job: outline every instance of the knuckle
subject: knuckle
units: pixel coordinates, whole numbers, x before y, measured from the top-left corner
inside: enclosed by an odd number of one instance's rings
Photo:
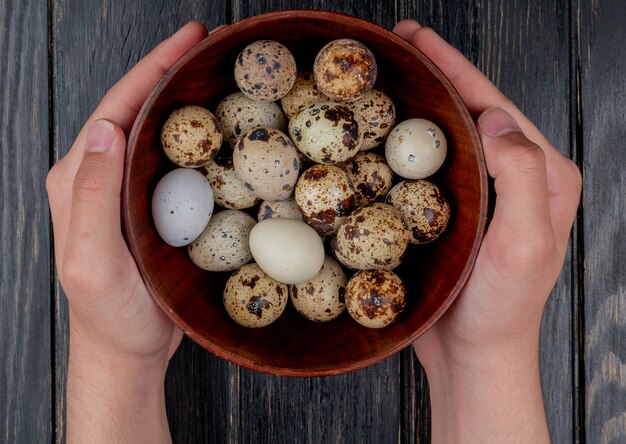
[[[52,166],[48,173],[46,177],[46,189],[49,196],[53,194],[58,186],[59,185],[59,181],[61,177],[60,167],[58,163]]]
[[[544,151],[540,147],[524,138],[524,140],[516,140],[510,145],[508,149],[502,151],[502,155],[507,163],[512,167],[524,173],[531,174],[535,174],[546,170],[546,159]],[[511,137],[523,137],[525,136],[516,134]]]
[[[103,166],[99,163],[85,159],[78,169],[74,178],[73,187],[74,198],[79,201],[92,201],[97,197],[98,193],[107,187],[106,172]]]

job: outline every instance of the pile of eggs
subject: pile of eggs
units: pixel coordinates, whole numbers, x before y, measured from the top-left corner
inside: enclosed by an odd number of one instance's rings
[[[366,327],[381,328],[395,321],[406,305],[406,288],[393,270],[400,265],[409,245],[432,242],[447,228],[451,208],[439,186],[424,179],[436,172],[445,160],[447,149],[445,135],[435,123],[415,117],[396,124],[396,109],[390,97],[374,88],[379,68],[373,53],[358,40],[340,39],[328,43],[317,54],[311,72],[298,70],[292,53],[282,44],[269,40],[256,41],[244,48],[235,60],[234,76],[240,91],[226,96],[213,112],[198,106],[185,106],[171,113],[161,129],[161,140],[166,156],[179,167],[162,176],[153,193],[152,212],[156,229],[164,241],[173,246],[187,248],[190,259],[200,268],[213,272],[231,272],[223,293],[224,307],[234,321],[246,327],[263,327],[275,321],[284,311],[289,298],[296,310],[309,320],[321,322],[333,320],[346,309],[352,318]],[[214,203],[221,208],[214,213]]]

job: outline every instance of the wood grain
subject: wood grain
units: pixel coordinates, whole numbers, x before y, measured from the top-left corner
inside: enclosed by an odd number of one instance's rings
[[[571,71],[568,3],[558,0],[537,2],[500,0],[498,1],[472,2],[406,1],[400,9],[401,18],[415,18],[425,26],[430,26],[480,68],[492,82],[516,103],[519,107],[566,157],[573,157],[571,133],[573,129],[571,110],[570,75]],[[544,312],[541,346],[541,365],[546,407],[552,436],[555,442],[572,442],[575,426],[572,415],[564,415],[563,411],[572,411],[574,400],[573,386],[574,364],[577,357],[572,331],[576,326],[572,313],[575,309],[576,295],[572,273],[575,257],[568,251],[563,270]]]
[[[584,289],[584,326],[585,436],[588,442],[601,443],[626,442],[626,255],[626,201],[624,194],[626,187],[626,151],[623,146],[626,135],[626,78],[624,74],[626,67],[626,9],[621,1],[614,0],[602,2],[583,2],[576,12],[580,22],[580,79],[582,87],[580,92],[582,143],[582,163],[584,176],[583,211],[584,273],[581,277]]]
[[[49,220],[44,179],[49,168],[48,145],[48,109],[47,12],[44,4],[22,6],[21,2],[5,1],[0,3],[0,51],[3,61],[0,71],[0,203],[0,355],[3,359],[0,365],[0,442],[49,442],[53,432],[52,403],[50,292],[50,243]]]

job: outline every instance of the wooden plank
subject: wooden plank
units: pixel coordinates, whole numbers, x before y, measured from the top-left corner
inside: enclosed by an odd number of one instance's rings
[[[0,367],[0,442],[50,442],[53,431],[52,426],[50,263],[50,245],[49,220],[44,178],[49,168],[48,143],[48,72],[47,57],[48,39],[47,12],[44,3],[9,1],[0,2],[0,54],[4,55],[0,74],[0,164],[0,315],[0,354],[3,358]]]
[[[479,2],[461,0],[457,2],[423,1],[405,1],[400,8],[400,18],[415,18],[424,25],[431,27],[480,68],[534,122],[564,155],[572,157],[570,90],[569,19],[567,2],[556,0],[537,2],[530,0],[502,0]],[[542,379],[551,434],[554,442],[571,442],[573,437],[573,395],[572,383],[577,352],[572,330],[574,325],[572,314],[576,301],[576,289],[571,282],[576,280],[571,271],[575,268],[575,257],[568,251],[563,270],[544,312],[541,345],[541,357]]]
[[[338,442],[373,443],[397,442],[401,433],[402,423],[401,411],[404,388],[401,384],[400,354],[377,365],[351,374],[325,378],[299,379],[281,378],[245,371],[241,374],[241,417],[242,431],[241,442]],[[283,9],[328,9],[361,17],[389,28],[396,23],[396,3],[390,0],[380,1],[369,0],[342,2],[304,1],[232,1],[232,21],[269,11]]]
[[[60,158],[66,153],[83,124],[108,89],[142,57],[161,41],[190,20],[202,19],[209,29],[226,22],[225,2],[186,2],[183,8],[176,2],[150,0],[135,2],[113,0],[96,4],[66,0],[53,1],[53,74],[56,81],[52,93],[54,100],[54,139],[55,157]],[[224,443],[230,432],[238,427],[238,404],[237,383],[238,369],[231,368],[195,345],[185,344],[172,360],[166,382],[168,413],[175,442],[200,442],[198,431],[206,432],[205,440],[218,435]],[[54,352],[57,364],[55,373],[58,441],[63,442],[64,397],[68,343],[68,318],[66,302],[57,281],[55,332],[57,340]],[[230,417],[229,422],[222,421],[224,417]]]
[[[585,435],[587,442],[602,443],[626,442],[626,255],[626,198],[626,152],[623,147],[626,136],[626,78],[624,74],[626,67],[626,9],[620,0],[602,2],[582,1],[576,15],[580,28],[580,85],[582,145],[583,187],[583,212],[584,272],[582,283],[584,291],[584,327]]]

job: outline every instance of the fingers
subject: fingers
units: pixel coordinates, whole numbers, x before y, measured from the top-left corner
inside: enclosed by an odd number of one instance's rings
[[[121,233],[120,208],[120,197],[126,141],[124,133],[120,127],[109,121],[100,119],[94,122],[88,127],[82,160],[75,175],[73,183],[70,219],[63,265],[72,264],[89,264],[96,268],[100,258],[115,258],[124,243]],[[59,270],[62,277],[64,270]],[[82,269],[87,267],[76,267]]]

